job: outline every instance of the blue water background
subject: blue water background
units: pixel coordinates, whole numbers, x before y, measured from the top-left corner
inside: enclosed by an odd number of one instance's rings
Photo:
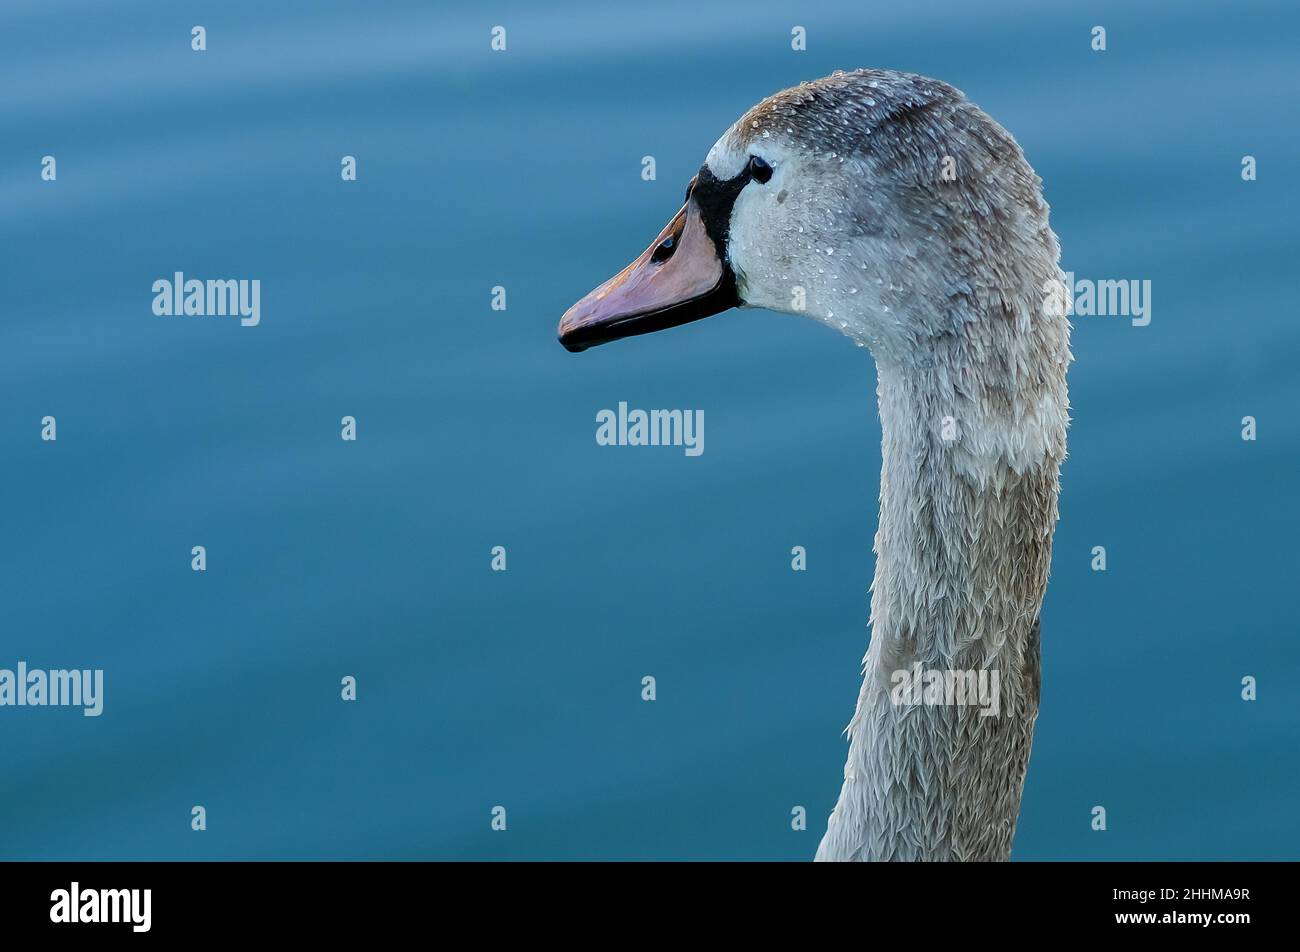
[[[1013,131],[1043,180],[1067,266],[1081,277],[1151,279],[1152,323],[1080,317],[1074,332],[1073,416],[1052,579],[1043,615],[1044,696],[1015,849],[1016,859],[1293,858],[1300,854],[1296,479],[1300,461],[1300,319],[1296,306],[1300,85],[1295,55],[1300,8],[1284,2],[1200,3],[717,3],[117,2],[6,0],[0,8],[0,466],[0,666],[103,667],[106,710],[0,709],[0,858],[810,858],[837,794],[864,649],[880,454],[870,357],[813,322],[752,310],[573,357],[553,340],[561,311],[641,250],[672,212],[709,146],[746,107],[774,90],[845,67],[886,66],[946,78]],[[262,280],[262,325],[153,316],[151,283],[172,273]],[[706,453],[597,447],[594,413],[618,403],[705,410]],[[789,571],[790,546],[808,547],[808,572]],[[208,572],[190,571],[190,546],[207,546]],[[341,676],[358,677],[359,701],[339,700]],[[493,545],[508,547],[508,572],[488,570]],[[342,155],[358,157],[359,181],[340,181]],[[341,416],[358,418],[359,440],[339,440]],[[44,415],[58,417],[57,443],[38,439]],[[495,24],[507,26],[508,52],[488,50]],[[207,27],[208,52],[190,51],[192,25]],[[1256,703],[1239,699],[1244,675],[1260,679]],[[1093,545],[1108,549],[1108,572],[1090,571]],[[57,183],[39,180],[45,154],[58,158]],[[793,25],[807,27],[808,51],[789,50]],[[492,286],[508,288],[508,311],[489,309]],[[1258,157],[1259,181],[1240,180],[1245,154]],[[208,830],[190,831],[192,805],[207,808]],[[808,808],[809,830],[790,829],[792,806]],[[658,701],[641,701],[642,676],[657,677]],[[509,809],[505,834],[488,826],[496,804]],[[1095,24],[1107,27],[1108,51],[1089,49]],[[1258,419],[1258,441],[1239,438],[1244,415]],[[1109,811],[1104,834],[1089,828],[1096,804]],[[642,156],[656,156],[657,180],[641,181]]]

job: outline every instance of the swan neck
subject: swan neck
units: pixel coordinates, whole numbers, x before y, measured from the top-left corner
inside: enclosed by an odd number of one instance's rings
[[[881,502],[871,606],[871,638],[858,705],[848,731],[850,746],[843,789],[818,855],[822,859],[1004,859],[1009,856],[1038,705],[1039,677],[1039,613],[1046,585],[1065,432],[1064,367],[1038,374],[1037,383],[999,381],[990,369],[941,355],[906,367],[880,364],[878,393],[882,430]]]

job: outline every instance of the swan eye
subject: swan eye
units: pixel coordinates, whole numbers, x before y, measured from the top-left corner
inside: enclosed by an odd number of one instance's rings
[[[751,155],[749,159],[748,170],[750,177],[762,184],[766,183],[770,180],[773,173],[772,167],[763,159],[757,156]]]

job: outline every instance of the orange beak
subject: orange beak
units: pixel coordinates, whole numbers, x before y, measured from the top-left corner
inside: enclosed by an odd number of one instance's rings
[[[562,317],[557,333],[565,349],[576,352],[618,339],[648,333],[698,320],[739,305],[733,275],[706,228],[693,197],[683,206],[646,251],[623,270],[574,304]]]

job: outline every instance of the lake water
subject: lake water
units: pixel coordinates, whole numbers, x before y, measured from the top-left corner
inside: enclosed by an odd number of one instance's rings
[[[902,69],[950,80],[1013,132],[1043,179],[1067,267],[1080,277],[1150,279],[1152,320],[1077,318],[1070,446],[1043,629],[1043,700],[1014,854],[1017,859],[1294,858],[1300,848],[1296,478],[1300,456],[1300,324],[1296,312],[1297,9],[1285,3],[1094,3],[1080,13],[1041,3],[827,3],[806,14],[786,3],[545,4],[122,2],[8,0],[0,11],[0,229],[5,257],[0,333],[1,664],[104,669],[103,716],[56,708],[0,708],[0,858],[811,858],[837,794],[864,649],[881,451],[870,356],[812,322],[751,310],[574,357],[555,344],[555,322],[569,304],[640,251],[669,217],[710,145],[752,102],[798,81],[864,65]],[[618,404],[704,409],[707,452],[598,447],[593,414]],[[261,323],[153,316],[151,284],[174,273],[261,280]],[[790,546],[808,548],[808,572],[789,571]],[[357,156],[358,181],[340,181],[341,156]],[[340,701],[342,676],[358,678],[358,701]],[[808,51],[790,51],[791,26],[807,28]],[[508,808],[508,832],[490,830],[493,806]],[[507,52],[488,49],[496,24],[507,26]],[[207,572],[190,571],[193,545],[206,546]],[[807,807],[809,830],[790,829],[792,806]],[[1090,830],[1092,806],[1107,807],[1108,830]],[[343,415],[357,418],[358,440],[338,438]],[[1241,180],[1242,156],[1257,157],[1258,181]],[[207,52],[190,50],[193,25],[207,28]],[[508,549],[508,572],[489,570],[496,545]],[[1108,571],[1090,570],[1094,545],[1107,547]],[[207,831],[190,831],[193,805],[207,808]],[[57,181],[41,181],[42,156],[57,157]],[[39,439],[44,416],[57,417],[57,442]],[[642,676],[657,678],[657,701],[641,701]],[[1244,676],[1258,678],[1258,701],[1240,699]],[[1107,27],[1107,51],[1089,49],[1096,24]],[[507,287],[508,310],[489,307],[495,285]],[[1240,439],[1245,415],[1257,418],[1258,440]],[[640,179],[644,155],[656,157],[657,180]]]

